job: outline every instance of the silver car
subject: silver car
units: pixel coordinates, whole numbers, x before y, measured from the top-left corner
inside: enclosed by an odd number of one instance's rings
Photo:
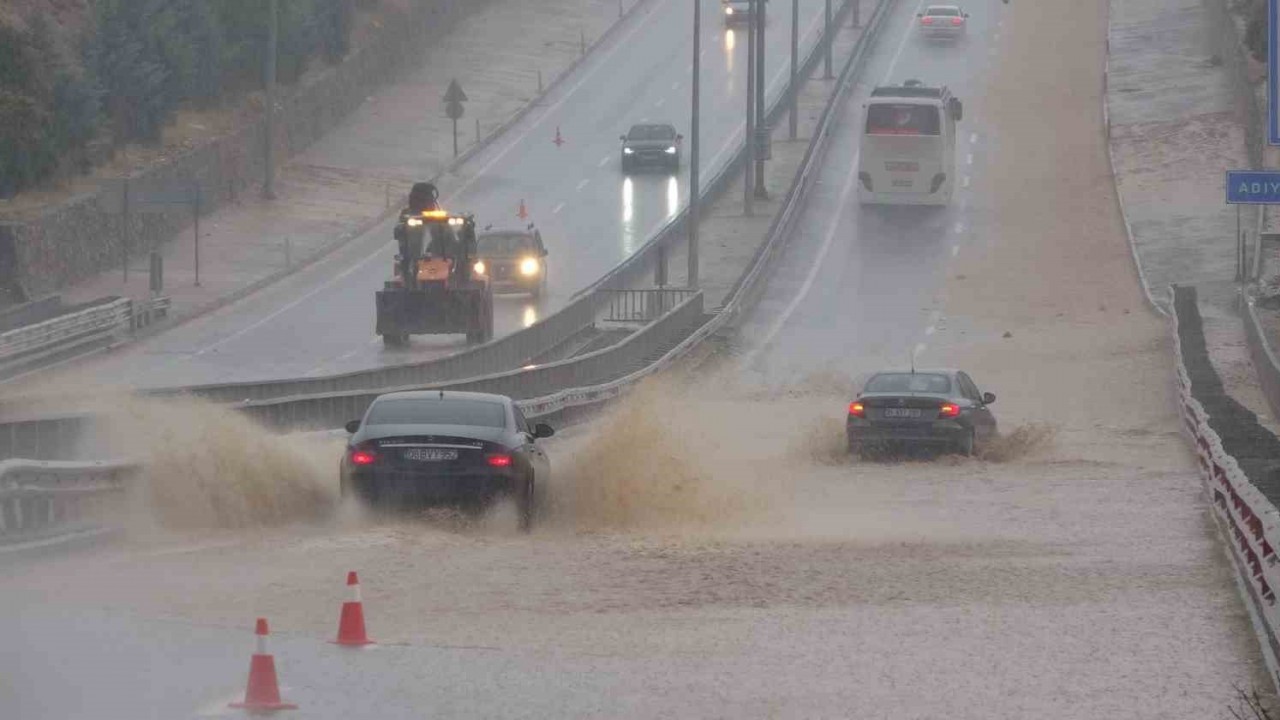
[[[922,12],[917,14],[919,28],[922,35],[929,37],[952,38],[958,38],[965,34],[969,15],[958,6],[952,5],[930,5]]]

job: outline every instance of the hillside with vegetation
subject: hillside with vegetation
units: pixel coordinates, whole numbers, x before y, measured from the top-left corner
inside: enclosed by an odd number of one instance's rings
[[[247,107],[262,84],[268,26],[266,0],[8,0],[0,8],[0,199],[27,191],[53,188],[112,160],[124,149],[145,158],[147,148],[162,148],[176,139],[166,136],[180,114],[198,118],[187,125],[211,132]],[[309,68],[340,60],[358,38],[361,22],[377,22],[378,12],[395,9],[403,0],[279,0],[277,81],[286,86],[297,81]]]

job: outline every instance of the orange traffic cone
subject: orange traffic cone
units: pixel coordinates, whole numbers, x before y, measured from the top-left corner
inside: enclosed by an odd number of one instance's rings
[[[356,571],[349,571],[347,579],[347,584],[351,593],[351,599],[342,605],[338,635],[334,643],[349,646],[361,646],[375,643],[367,637],[359,583]]]
[[[257,651],[252,657],[244,701],[237,703],[231,703],[229,707],[244,709],[251,711],[272,711],[298,708],[296,704],[286,703],[281,700],[273,656],[267,652],[266,639],[269,631],[266,618],[258,618],[256,623]]]
[[[560,127],[557,125],[555,137],[553,141],[558,147],[564,144],[564,140],[561,134]]]
[[[528,217],[528,212],[525,203],[523,199],[520,199],[517,215],[522,221]]]

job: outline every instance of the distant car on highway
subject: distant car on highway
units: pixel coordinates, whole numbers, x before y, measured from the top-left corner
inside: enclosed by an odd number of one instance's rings
[[[477,257],[475,269],[489,277],[496,292],[527,292],[537,299],[545,292],[547,280],[547,252],[540,233],[531,225],[523,230],[487,229],[477,234]]]
[[[968,455],[997,435],[997,423],[989,407],[996,399],[994,394],[981,391],[967,373],[953,369],[912,370],[906,371],[886,371],[873,374],[848,407],[846,429],[848,448],[851,454],[861,456],[868,451],[887,447],[924,445]]]
[[[374,507],[393,508],[432,505],[457,505],[468,509],[485,508],[502,496],[512,496],[517,506],[520,530],[528,531],[533,523],[535,483],[550,482],[550,461],[536,440],[554,435],[551,426],[541,423],[531,425],[511,398],[495,394],[433,390],[388,393],[375,398],[362,419],[346,423],[346,431],[352,433],[340,465],[340,488],[343,496],[356,496]]]
[[[661,166],[674,173],[680,166],[680,151],[683,137],[676,130],[674,126],[669,124],[638,124],[632,126],[627,134],[620,136],[622,143],[622,154],[621,163],[623,172],[630,172],[640,167],[649,166]]]
[[[748,22],[751,16],[752,10],[752,3],[747,0],[722,0],[722,5],[725,24],[729,25]],[[758,0],[760,13],[762,17],[765,15],[765,3],[768,0]]]
[[[965,35],[969,15],[958,6],[952,5],[931,5],[917,15],[919,29],[922,35],[930,37],[957,38]]]

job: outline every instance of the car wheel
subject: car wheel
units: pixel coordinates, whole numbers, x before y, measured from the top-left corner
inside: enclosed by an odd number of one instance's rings
[[[974,455],[975,449],[975,439],[973,430],[969,430],[961,439],[957,444],[957,451],[962,455],[966,457],[970,457]]]
[[[864,456],[864,449],[861,442],[853,441],[848,442],[848,453],[850,457],[861,460]]]
[[[518,516],[518,526],[521,533],[531,533],[534,519],[534,479],[531,474],[517,490],[516,501]]]

